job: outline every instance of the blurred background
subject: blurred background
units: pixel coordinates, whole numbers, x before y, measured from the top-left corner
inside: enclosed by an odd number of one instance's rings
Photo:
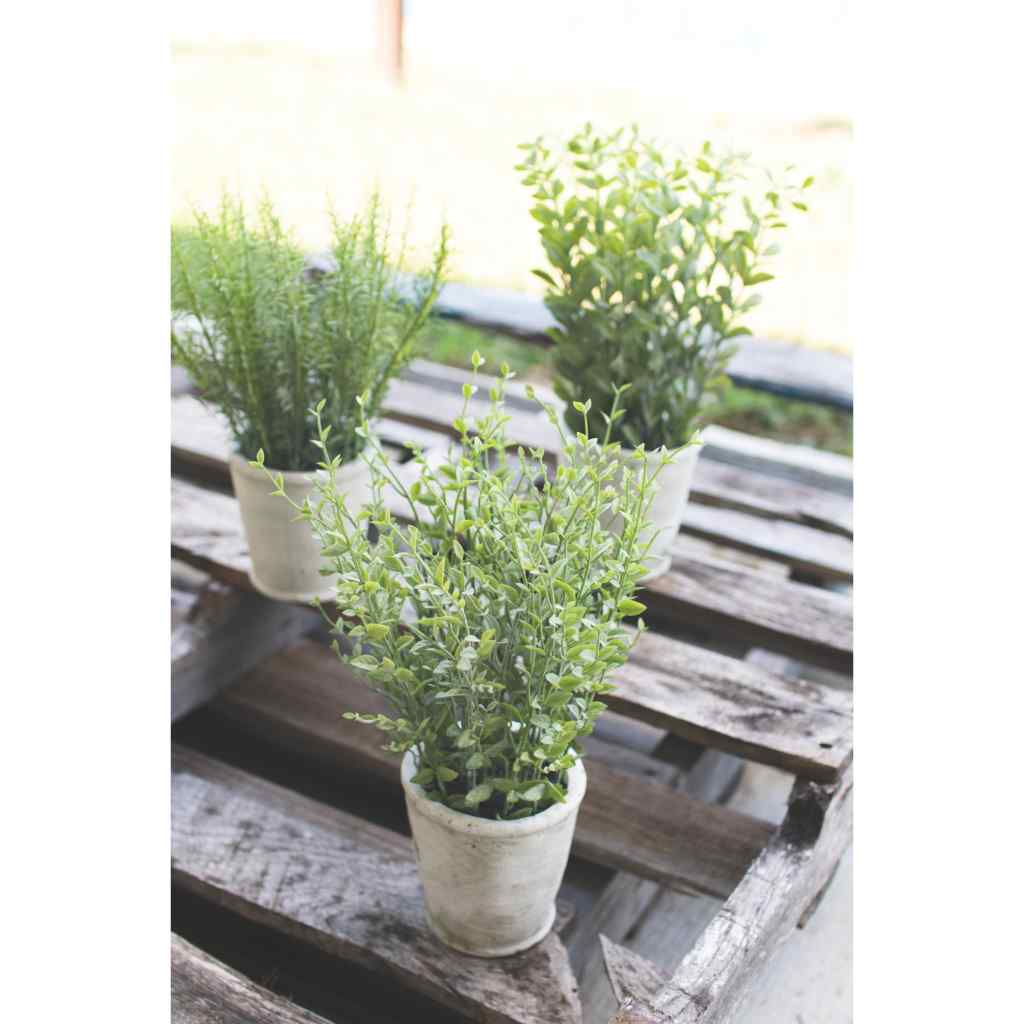
[[[211,205],[224,185],[253,198],[266,188],[286,221],[311,250],[324,246],[328,198],[343,216],[354,213],[376,183],[401,223],[411,202],[410,242],[423,254],[445,217],[452,227],[455,252],[452,280],[539,294],[544,287],[529,271],[544,263],[527,192],[518,182],[516,144],[544,133],[567,134],[589,119],[602,131],[636,121],[644,132],[692,150],[705,139],[746,151],[771,168],[791,164],[816,179],[807,216],[793,219],[762,301],[747,323],[759,336],[852,354],[848,292],[852,239],[852,134],[847,5],[843,0],[786,0],[770,5],[744,0],[721,4],[612,0],[519,0],[514,4],[373,0],[309,0],[299,5],[181,0],[171,9],[173,130],[170,204],[175,222],[187,222],[190,204]],[[849,416],[760,395],[738,395],[733,426],[851,453]],[[446,324],[429,334],[425,355],[459,365],[480,341],[470,329]],[[508,359],[522,373],[544,376],[545,353],[537,348],[491,337],[492,354]]]

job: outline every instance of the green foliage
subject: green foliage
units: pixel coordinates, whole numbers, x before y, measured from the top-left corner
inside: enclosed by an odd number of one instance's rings
[[[402,247],[392,258],[388,222],[375,195],[363,214],[344,224],[332,214],[331,259],[311,265],[265,199],[252,223],[241,201],[225,194],[216,217],[197,211],[191,229],[172,228],[172,357],[188,371],[204,400],[218,407],[226,416],[239,451],[250,459],[262,448],[269,464],[281,470],[313,469],[318,457],[309,440],[316,424],[309,407],[316,398],[324,399],[324,419],[334,427],[329,453],[346,461],[357,457],[364,444],[356,431],[361,415],[356,399],[366,393],[365,414],[372,419],[384,397],[388,381],[411,357],[416,339],[440,290],[448,257],[448,229],[443,227],[430,272],[403,294],[395,284],[405,256]]]
[[[534,270],[548,286],[545,303],[556,320],[556,390],[567,402],[566,421],[574,431],[582,428],[572,403],[587,395],[600,412],[610,408],[618,383],[632,382],[614,438],[626,445],[675,448],[690,441],[728,385],[724,370],[736,350],[733,338],[750,333],[740,320],[760,299],[751,289],[773,278],[762,267],[778,250],[772,239],[784,227],[787,208],[807,209],[794,195],[802,190],[764,173],[761,187],[748,186],[749,166],[745,155],[718,155],[707,142],[696,159],[668,156],[634,129],[601,136],[588,124],[556,154],[542,138],[521,146],[526,156],[518,167],[536,202],[532,210],[552,271]]]
[[[565,798],[566,773],[579,755],[575,741],[591,731],[609,689],[608,673],[626,662],[634,637],[621,620],[645,611],[633,595],[649,543],[641,538],[660,465],[652,471],[640,452],[621,462],[617,444],[604,447],[586,432],[563,440],[564,460],[554,475],[547,475],[540,450],[508,452],[503,397],[510,370],[504,365],[486,415],[468,417],[468,401],[476,387],[465,385],[466,405],[455,425],[460,439],[439,463],[415,453],[422,476],[407,488],[370,434],[365,419],[360,429],[369,442],[363,456],[373,471],[374,500],[354,515],[333,483],[339,459],[324,459],[325,478],[314,501],[295,507],[312,524],[336,580],[337,633],[347,640],[345,657],[394,708],[393,716],[346,716],[375,725],[387,734],[392,753],[417,750],[419,783],[431,798],[470,815],[505,819],[529,816]],[[386,487],[401,498],[405,523],[397,521],[382,498]],[[329,452],[330,427],[320,428],[318,446]],[[622,413],[614,405],[609,417],[614,423]],[[558,426],[558,414],[549,407],[548,416]],[[378,538],[369,540],[371,522]]]

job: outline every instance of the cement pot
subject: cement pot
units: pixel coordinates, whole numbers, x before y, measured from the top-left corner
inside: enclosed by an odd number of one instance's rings
[[[283,497],[273,495],[273,486],[263,469],[251,466],[243,456],[232,454],[229,461],[232,484],[239,503],[250,555],[250,580],[259,592],[275,600],[305,602],[317,597],[324,599],[333,596],[333,589],[327,578],[319,574],[322,561],[319,544],[309,522],[295,520],[296,511]],[[371,498],[370,470],[363,460],[357,459],[340,468],[336,480],[339,490],[347,496],[348,507],[354,512]],[[317,473],[301,471],[282,472],[285,492],[299,505],[308,497],[314,501]]]
[[[411,781],[417,770],[415,755],[407,751],[402,763],[401,775],[425,899],[428,924],[444,943],[462,952],[482,957],[500,957],[520,952],[543,940],[555,920],[555,901],[567,863],[579,806],[586,790],[586,772],[580,759],[568,774],[567,800],[526,819],[498,821],[468,815],[427,799],[421,787]]]

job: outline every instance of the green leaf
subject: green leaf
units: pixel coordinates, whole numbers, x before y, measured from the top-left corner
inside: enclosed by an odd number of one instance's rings
[[[476,806],[490,798],[493,792],[493,788],[491,784],[487,783],[482,783],[469,790],[465,797],[465,802],[471,806]]]
[[[443,782],[449,782],[453,781],[458,777],[458,773],[446,766],[442,765],[436,769],[436,776]]]
[[[638,601],[630,599],[623,599],[618,603],[617,610],[621,615],[630,616],[641,615],[646,609],[646,605]]]
[[[418,785],[425,786],[429,785],[434,781],[435,775],[433,769],[427,767],[420,770],[417,774],[412,777],[411,781]]]
[[[353,667],[365,671],[371,671],[379,668],[379,663],[377,659],[368,655],[360,655],[349,659],[349,664]]]

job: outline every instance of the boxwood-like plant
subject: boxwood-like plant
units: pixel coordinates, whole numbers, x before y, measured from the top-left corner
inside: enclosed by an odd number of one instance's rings
[[[636,128],[600,136],[589,124],[562,148],[553,148],[542,138],[519,147],[526,153],[518,167],[536,202],[532,210],[551,269],[534,271],[547,285],[546,304],[559,326],[553,330],[557,393],[567,401],[566,420],[574,431],[584,426],[572,402],[590,398],[596,411],[608,411],[622,382],[633,382],[612,435],[627,446],[678,447],[691,441],[728,382],[724,371],[736,349],[734,338],[751,332],[741,321],[760,299],[751,289],[773,278],[763,267],[777,249],[773,239],[784,226],[788,208],[806,209],[791,184],[759,171],[760,186],[752,184],[753,170],[744,156],[716,154],[708,143],[693,160],[669,154],[641,136]]]
[[[644,573],[642,529],[660,465],[651,470],[642,455],[624,465],[590,434],[588,407],[580,406],[585,428],[577,437],[563,437],[565,459],[554,474],[546,474],[540,450],[509,452],[502,404],[509,367],[503,366],[501,380],[492,387],[490,411],[472,422],[465,411],[455,424],[460,440],[437,462],[415,453],[421,475],[407,487],[362,423],[375,486],[375,500],[353,516],[331,481],[339,463],[330,453],[331,428],[321,425],[318,440],[327,477],[316,500],[295,507],[313,525],[336,580],[338,652],[390,701],[393,715],[349,715],[385,731],[391,752],[417,751],[419,771],[415,779],[432,799],[477,816],[508,819],[532,815],[565,798],[566,773],[579,755],[577,740],[591,731],[610,688],[609,673],[625,662],[635,636],[621,621],[645,610],[633,597],[636,579]],[[608,432],[623,413],[613,403],[605,425]],[[608,532],[601,522],[620,516],[621,532]],[[368,522],[376,526],[377,541],[369,539]],[[558,415],[549,408],[549,418],[561,428]],[[464,386],[467,403],[476,387]]]
[[[309,407],[321,398],[324,420],[334,426],[329,453],[347,462],[358,455],[364,443],[356,432],[361,414],[356,399],[365,394],[364,413],[372,419],[384,397],[388,381],[411,357],[415,341],[440,290],[448,257],[448,231],[442,228],[430,271],[404,290],[399,285],[405,252],[391,250],[387,219],[374,195],[362,215],[344,223],[332,215],[332,241],[329,258],[313,266],[265,199],[251,219],[241,201],[225,194],[214,217],[197,210],[193,226],[172,229],[172,356],[189,374],[203,399],[225,415],[239,452],[251,460],[261,448],[269,464],[281,470],[314,469],[319,455],[311,444],[315,422]]]

